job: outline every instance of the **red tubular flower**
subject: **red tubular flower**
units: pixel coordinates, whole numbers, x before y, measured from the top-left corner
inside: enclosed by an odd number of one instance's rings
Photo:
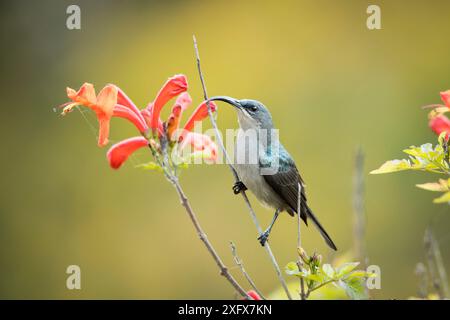
[[[107,153],[107,158],[110,164],[113,169],[117,169],[127,160],[130,155],[138,149],[144,147],[148,146],[148,141],[143,137],[134,137],[122,141],[112,146]]]
[[[96,113],[99,124],[99,131],[98,146],[105,146],[108,142],[109,129],[110,125],[110,120],[113,115],[113,111],[114,107],[117,103],[117,99],[118,91],[116,86],[112,85],[108,85],[103,88],[97,96],[95,94],[95,90],[93,85],[88,83],[84,83],[77,93],[74,89],[67,88],[67,96],[74,102],[67,105],[63,110],[63,115],[71,111],[74,106],[81,105],[90,108]]]
[[[113,116],[118,117],[124,118],[132,122],[138,129],[141,133],[146,134],[148,130],[148,127],[143,117],[140,112],[137,114],[125,106],[118,104],[117,103],[113,110]]]
[[[249,290],[247,293],[247,295],[251,297],[254,300],[262,300],[258,293],[257,292],[253,290]]]
[[[184,92],[178,96],[176,100],[175,105],[180,105],[184,111],[192,102],[192,99],[188,92]]]
[[[112,146],[107,153],[107,158],[111,167],[114,169],[119,169],[132,153],[141,148],[149,146],[149,141],[143,137],[134,137],[122,141]],[[197,133],[189,132],[186,136],[181,145],[180,150],[189,145],[193,147],[193,152],[203,152],[206,160],[213,161],[217,161],[217,145],[213,142],[209,136]]]
[[[167,122],[167,130],[169,139],[171,139],[176,130],[179,128],[179,123],[183,112],[192,102],[192,100],[190,96],[187,92],[183,92],[177,99],[170,115]]]
[[[208,155],[205,159],[213,161],[217,160],[218,150],[217,146],[212,140],[209,136],[203,134],[192,132],[187,132],[184,136],[183,140],[181,143],[181,149],[185,148],[188,144],[192,146],[194,152],[203,152]]]
[[[440,135],[443,131],[447,132],[446,137],[447,140],[449,138],[450,130],[450,121],[447,117],[443,115],[440,115],[430,119],[429,123],[429,127],[438,135]]]
[[[445,105],[449,108],[450,108],[450,90],[446,90],[448,91],[440,92],[440,94],[441,98]]]
[[[142,115],[139,110],[120,88],[112,84],[106,85],[96,97],[94,86],[88,83],[84,83],[81,87],[78,92],[70,88],[67,88],[67,95],[73,102],[66,105],[66,106],[63,110],[63,114],[70,112],[74,106],[80,105],[90,108],[96,113],[99,124],[99,136],[98,145],[102,147],[108,143],[109,130],[111,117],[119,117],[127,119],[135,125],[142,134],[146,135],[148,131],[148,127],[143,116]]]
[[[167,133],[170,141],[175,132],[178,128],[179,127],[179,123],[182,112],[182,107],[179,105],[174,105],[172,109],[172,111],[167,121]]]
[[[118,87],[116,86],[118,91],[117,100],[117,104],[125,107],[129,109],[132,113],[136,115],[137,116],[132,118],[138,118],[141,126],[142,122],[146,127],[146,123],[145,120],[137,106],[133,103],[131,99]]]
[[[196,121],[200,121],[208,116],[208,108],[205,102],[198,106],[185,125],[183,132],[183,141],[177,137],[173,140],[172,136],[179,127],[180,119],[183,112],[193,101],[187,92],[187,81],[185,75],[176,75],[169,79],[161,89],[154,101],[143,110],[139,110],[129,97],[119,88],[112,84],[106,85],[96,97],[94,85],[87,83],[83,84],[77,92],[71,88],[67,88],[67,95],[73,101],[64,105],[63,114],[70,112],[77,105],[88,107],[96,113],[99,124],[99,135],[98,146],[105,146],[108,142],[110,121],[113,116],[127,119],[135,125],[143,136],[127,139],[112,146],[106,154],[111,167],[117,169],[124,163],[133,152],[140,148],[151,145],[159,152],[157,142],[148,136],[149,127],[158,132],[160,136],[163,134],[164,124],[160,118],[160,113],[163,106],[171,99],[178,96],[172,109],[171,114],[166,124],[169,138],[178,144],[177,148],[181,150],[187,146],[191,146],[194,153],[201,153],[202,157],[208,160],[216,161],[218,148],[209,136],[190,132]],[[217,107],[211,102],[210,106],[214,112]]]
[[[193,113],[186,123],[184,127],[185,132],[186,131],[191,131],[194,127],[196,121],[201,121],[207,117],[208,115],[208,107],[206,101],[202,103],[201,103]],[[214,113],[217,108],[216,104],[213,102],[209,102],[209,106],[210,106],[212,113],[213,111]]]
[[[145,108],[141,110],[141,114],[145,121],[145,122],[149,128],[150,127],[150,123],[152,120],[152,114],[153,104],[151,103]],[[158,133],[161,137],[161,135],[163,131],[163,124],[161,119],[158,119]]]
[[[152,115],[153,104],[151,103],[145,108],[140,111],[141,114],[145,120],[146,124],[150,127]],[[158,119],[158,131],[159,135],[161,135],[163,131],[163,123],[161,119]]]
[[[170,100],[174,97],[187,90],[187,78],[183,75],[176,75],[168,79],[168,80],[161,89],[157,95],[153,103],[151,110],[151,116],[150,127],[155,130],[158,126],[159,117],[162,107]]]

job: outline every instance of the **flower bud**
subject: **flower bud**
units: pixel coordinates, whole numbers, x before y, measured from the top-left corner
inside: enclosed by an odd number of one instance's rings
[[[298,247],[297,250],[299,255],[303,261],[307,264],[309,263],[310,259],[310,258],[304,249],[300,247]]]
[[[320,254],[314,253],[311,259],[314,264],[318,266],[320,266],[322,262],[322,256]]]

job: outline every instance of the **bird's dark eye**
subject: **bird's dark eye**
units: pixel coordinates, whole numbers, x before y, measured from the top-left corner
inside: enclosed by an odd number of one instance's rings
[[[258,109],[259,108],[255,105],[252,105],[250,108],[250,109],[252,112],[256,112]]]

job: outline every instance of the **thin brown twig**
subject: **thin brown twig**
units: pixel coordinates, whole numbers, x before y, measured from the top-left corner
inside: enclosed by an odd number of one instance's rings
[[[204,244],[210,254],[213,258],[220,270],[220,274],[225,277],[228,281],[241,296],[249,300],[253,300],[229,272],[227,268],[213,246],[208,239],[206,234],[203,230],[196,215],[193,210],[188,199],[183,190],[179,182],[178,177],[171,173],[167,161],[168,156],[167,153],[167,142],[165,137],[163,134],[161,146],[163,154],[163,158],[160,164],[164,171],[164,173],[169,182],[173,185],[177,192],[181,203],[189,217],[200,239]],[[152,149],[150,148],[153,154],[154,153]]]
[[[237,254],[237,250],[236,247],[233,242],[230,241],[231,250],[232,252],[233,258],[236,264],[240,269],[242,273],[250,285],[263,300],[266,300],[262,292],[258,289],[256,285],[250,276],[245,269],[245,268],[242,261]]]
[[[201,83],[205,101],[207,105],[208,113],[210,120],[215,131],[217,141],[226,159],[229,168],[233,175],[236,182],[240,181],[239,177],[236,171],[232,165],[230,158],[224,146],[221,135],[218,128],[217,124],[212,113],[210,105],[206,87],[205,82],[201,68],[200,59],[197,41],[195,35],[193,35],[193,40],[196,58],[197,66],[198,71]],[[288,289],[285,281],[283,277],[279,266],[272,251],[268,242],[266,242],[264,246],[267,253],[276,272],[278,278],[289,300],[292,300],[292,297]],[[257,229],[259,235],[261,235],[263,232],[256,215],[246,194],[244,190],[241,190],[240,194],[241,194],[248,209],[252,219]]]
[[[197,218],[190,205],[189,201],[185,195],[183,190],[180,185],[177,178],[170,180],[170,181],[174,186],[177,191],[180,198],[182,204],[189,216],[195,228],[200,239],[204,244],[211,255],[215,261],[220,270],[220,274],[225,277],[236,290],[239,294],[247,299],[253,300],[239,284],[229,272],[228,269],[223,262],[208,239],[206,234],[201,227]]]
[[[338,281],[333,279],[331,280],[329,280],[322,283],[313,288],[309,289],[308,293],[308,297],[310,293],[316,290],[329,284]]]
[[[301,248],[302,244],[301,239],[301,219],[300,215],[301,211],[301,195],[302,187],[301,183],[298,183],[298,193],[297,214],[297,250],[298,252]],[[305,293],[305,285],[304,280],[301,276],[300,279],[300,292],[299,290],[301,300],[306,300],[307,297]],[[299,256],[297,263],[300,272],[303,265],[303,262],[301,261],[301,257]]]

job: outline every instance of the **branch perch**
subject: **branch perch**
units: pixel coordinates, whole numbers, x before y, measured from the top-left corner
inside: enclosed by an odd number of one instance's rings
[[[167,162],[167,140],[164,134],[161,140],[161,146],[163,154],[163,159],[156,158],[160,164],[168,181],[173,185],[177,192],[181,203],[193,224],[196,231],[200,239],[204,244],[210,254],[213,258],[220,270],[220,274],[225,277],[240,295],[248,300],[253,300],[229,272],[227,268],[213,246],[209,241],[206,234],[203,230],[196,215],[193,210],[188,199],[183,190],[179,182],[178,177],[169,170],[170,167]],[[153,149],[150,147],[153,154],[155,154]]]
[[[201,68],[200,59],[197,41],[195,35],[193,35],[193,40],[196,58],[197,66],[198,71],[203,91],[205,101],[207,105],[209,118],[215,131],[217,141],[222,151],[225,156],[227,164],[234,177],[235,181],[236,182],[240,181],[239,177],[236,171],[232,165],[228,154],[224,146],[222,138],[219,131],[218,127],[211,110],[208,96],[204,78]],[[266,242],[264,246],[267,253],[276,272],[278,278],[288,298],[288,299],[292,300],[292,297],[288,289],[278,264],[268,242]],[[246,204],[252,219],[257,229],[259,235],[261,235],[263,231],[260,225],[256,215],[246,194],[244,190],[241,190],[241,194]]]
[[[230,242],[231,249],[234,260],[236,264],[240,269],[242,273],[251,286],[258,294],[263,300],[267,300],[266,299],[263,294],[256,286],[254,282],[245,269],[241,259],[238,257],[236,248],[233,242]]]
[[[197,218],[185,194],[179,183],[177,178],[170,181],[174,186],[180,198],[181,203],[185,209],[189,216],[194,226],[201,241],[202,241],[220,269],[220,274],[225,277],[236,290],[238,293],[247,299],[252,300],[252,299],[233,277],[229,272],[227,268],[209,241],[206,234],[201,227]]]

